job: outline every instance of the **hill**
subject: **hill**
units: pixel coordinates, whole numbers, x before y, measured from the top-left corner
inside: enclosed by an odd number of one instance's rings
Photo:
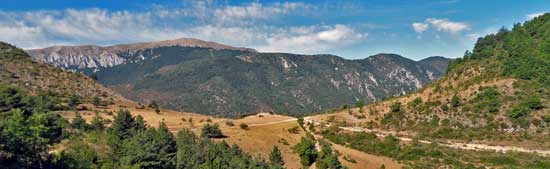
[[[91,102],[94,97],[107,102],[112,102],[124,99],[118,95],[113,93],[112,90],[108,89],[97,83],[92,79],[82,74],[66,71],[60,68],[57,68],[45,63],[34,60],[22,50],[6,43],[0,42],[0,85],[16,86],[21,88],[32,94],[36,94],[42,92],[52,92],[57,94],[67,101],[73,96],[78,96],[86,100]]]
[[[178,110],[230,117],[235,117],[254,112],[273,112],[292,115],[304,115],[352,104],[358,102],[369,103],[386,97],[410,92],[422,87],[444,74],[448,59],[440,58],[433,62],[418,62],[393,54],[381,54],[358,60],[348,60],[332,55],[301,55],[282,53],[261,53],[249,50],[235,50],[235,48],[214,48],[210,46],[191,47],[187,46],[160,46],[153,48],[141,48],[127,52],[120,50],[117,55],[125,59],[119,64],[115,58],[113,64],[101,62],[101,58],[95,62],[83,61],[87,63],[102,63],[96,65],[111,65],[88,67],[62,63],[55,60],[46,60],[54,65],[96,76],[99,82],[112,88],[127,98],[144,103],[156,101],[163,107]],[[51,52],[48,48],[41,50],[42,55],[33,55],[38,59],[48,56],[56,56],[60,58],[70,58],[76,55],[59,52]],[[71,50],[76,47],[63,47],[58,51]],[[144,46],[148,47],[152,45],[117,45],[121,46]],[[96,55],[85,55],[92,60]],[[39,50],[29,51],[32,55]],[[75,52],[88,50],[74,49]],[[98,56],[105,59],[110,57]]]
[[[451,63],[447,74],[432,84],[416,92],[403,96],[391,98],[363,107],[345,109],[337,113],[315,116],[312,120],[335,123],[347,130],[367,131],[382,135],[397,135],[400,140],[414,140],[426,143],[434,143],[448,147],[474,147],[478,150],[489,148],[489,150],[505,151],[509,149],[522,152],[529,152],[542,155],[550,149],[549,139],[550,127],[550,69],[550,53],[547,49],[550,36],[550,14],[545,14],[522,24],[515,24],[511,30],[501,29],[498,33],[479,38],[472,52],[466,52],[465,56]],[[475,166],[507,166],[504,168],[545,168],[549,166],[548,159],[531,155],[482,155],[475,160],[465,156],[453,156],[450,150],[437,157],[432,158],[462,159],[464,162],[443,162],[442,166],[449,165],[460,168],[465,166],[469,163]],[[342,144],[352,144],[356,142],[353,138],[367,138],[372,136],[349,135],[341,131],[330,129],[324,131],[324,136]],[[514,161],[513,163],[483,161],[489,156],[493,156]],[[377,153],[403,158],[403,154],[377,151]],[[362,149],[360,144],[353,147]],[[536,158],[539,160],[533,160],[524,157]],[[373,152],[370,148],[363,150]],[[430,150],[417,150],[421,152]]]

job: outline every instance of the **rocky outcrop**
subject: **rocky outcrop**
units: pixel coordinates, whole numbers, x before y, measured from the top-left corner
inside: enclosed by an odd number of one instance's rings
[[[27,53],[36,59],[56,66],[71,69],[96,68],[100,68],[111,67],[135,60],[135,58],[128,58],[127,56],[131,55],[135,52],[154,48],[172,46],[190,47],[203,48],[208,48],[216,50],[237,50],[242,51],[255,52],[254,49],[235,47],[212,42],[189,38],[181,38],[179,39],[162,41],[115,45],[105,47],[92,45],[74,46],[56,46],[40,49],[27,50]]]

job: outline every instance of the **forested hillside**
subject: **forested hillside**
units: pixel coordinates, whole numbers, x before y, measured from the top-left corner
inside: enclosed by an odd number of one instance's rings
[[[45,55],[61,59],[44,60],[54,65],[81,72],[97,78],[99,82],[108,86],[130,99],[147,104],[154,101],[163,107],[178,110],[227,117],[237,117],[256,112],[272,112],[298,116],[331,109],[359,102],[367,103],[387,97],[413,91],[431,82],[444,74],[450,59],[439,57],[429,58],[418,62],[393,54],[381,54],[358,60],[348,60],[332,55],[301,55],[282,53],[260,53],[248,50],[220,49],[178,46],[161,46],[128,51],[124,50],[113,53],[120,59],[112,59],[112,64],[107,61],[111,56],[103,55],[99,56],[93,55],[96,50],[86,46],[80,47],[59,47],[55,50],[49,49],[29,51],[39,60]],[[77,66],[73,64],[62,62],[61,58],[74,58],[83,62],[87,65],[110,65],[95,67]]]
[[[362,151],[391,157],[405,162],[414,168],[438,168],[442,167],[463,168],[493,167],[498,168],[550,168],[550,159],[533,152],[549,150],[550,118],[550,53],[549,49],[550,31],[550,14],[545,14],[522,24],[515,24],[511,30],[503,28],[497,33],[479,38],[472,52],[466,52],[464,57],[458,59],[449,66],[448,74],[436,82],[414,93],[399,97],[392,98],[362,107],[345,109],[339,113],[323,115],[318,119],[341,126],[347,126],[351,129],[369,131],[373,133],[350,133],[337,127],[326,128],[320,134],[336,143],[349,146]],[[476,144],[475,150],[482,152],[471,152],[455,148],[446,148],[456,143]],[[523,153],[508,151],[504,154],[498,153],[510,147],[528,150],[532,153]],[[489,146],[496,146],[496,152],[482,150]],[[399,142],[411,140],[412,145]],[[384,140],[377,137],[383,134]]]

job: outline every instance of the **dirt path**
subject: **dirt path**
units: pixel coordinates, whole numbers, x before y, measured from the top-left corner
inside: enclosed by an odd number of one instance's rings
[[[277,121],[262,123],[255,124],[251,124],[247,125],[250,127],[259,126],[271,125],[275,124],[289,122],[298,120],[296,118],[292,118],[290,119],[289,119]]]
[[[470,150],[479,151],[484,150],[502,152],[504,153],[512,151],[513,152],[517,152],[532,153],[544,156],[550,156],[550,150],[536,149],[529,149],[520,147],[508,146],[495,146],[483,144],[469,143],[464,143],[451,141],[441,142],[435,142],[424,140],[418,140],[420,143],[429,144],[435,143],[441,146],[466,150]],[[396,136],[399,133],[388,131],[376,130],[359,127],[338,127],[341,129],[356,132],[371,132],[375,133],[378,137],[384,137],[388,135],[393,135],[397,138],[403,141],[412,141],[412,138]],[[315,123],[316,126],[321,124],[315,122],[308,117],[304,117],[304,121],[308,123]]]

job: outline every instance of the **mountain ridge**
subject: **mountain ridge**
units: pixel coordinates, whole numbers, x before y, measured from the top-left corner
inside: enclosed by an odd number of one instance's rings
[[[359,101],[370,102],[389,96],[398,95],[416,90],[441,76],[444,72],[420,65],[416,61],[394,54],[381,54],[363,59],[351,60],[330,54],[306,55],[283,53],[262,53],[253,51],[224,49],[214,50],[208,48],[175,46],[167,46],[127,52],[120,52],[119,55],[127,59],[124,63],[108,67],[73,67],[52,63],[57,66],[91,75],[96,74],[99,82],[110,87],[130,99],[144,103],[156,101],[163,107],[183,111],[188,111],[214,115],[237,117],[246,113],[272,111],[278,113],[297,115],[323,111]],[[328,91],[336,93],[328,95]]]
[[[26,50],[29,55],[33,56],[35,59],[50,63],[56,66],[61,66],[67,68],[91,68],[110,67],[128,62],[132,62],[140,58],[127,58],[124,53],[130,53],[153,48],[173,46],[193,47],[202,48],[208,48],[218,50],[224,50],[226,49],[252,52],[256,52],[255,49],[235,47],[214,42],[207,41],[191,38],[181,38],[177,39],[159,41],[122,44],[107,46],[90,45],[68,46],[53,46],[41,49],[36,49]]]

